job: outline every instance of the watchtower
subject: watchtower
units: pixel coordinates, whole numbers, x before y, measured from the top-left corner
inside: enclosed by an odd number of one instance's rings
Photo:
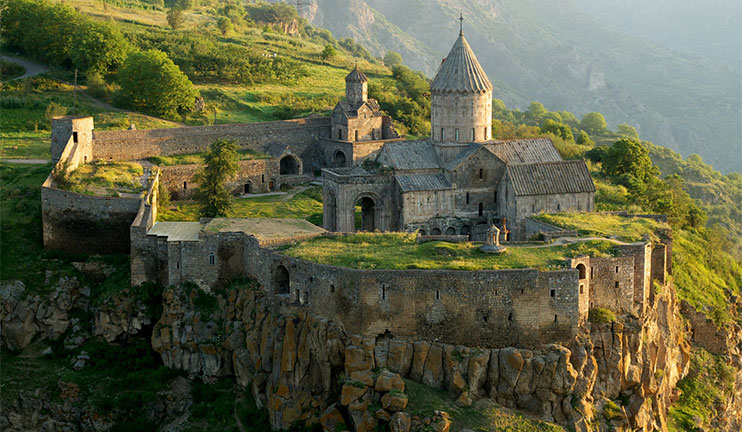
[[[89,162],[92,158],[92,147],[94,123],[93,117],[61,116],[52,119],[51,148],[51,154],[52,164],[56,164],[60,159],[63,152],[68,143],[71,142],[77,145],[77,152],[82,155],[80,162]]]
[[[368,79],[364,73],[360,71],[357,64],[354,69],[345,77],[346,85],[346,100],[352,107],[356,107],[361,104],[367,101],[368,97],[367,90]]]

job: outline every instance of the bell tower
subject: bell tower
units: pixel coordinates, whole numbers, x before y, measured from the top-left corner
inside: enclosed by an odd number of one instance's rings
[[[363,72],[361,72],[356,64],[355,68],[345,77],[346,85],[346,101],[353,106],[357,106],[368,100],[368,93],[367,89],[368,79]]]

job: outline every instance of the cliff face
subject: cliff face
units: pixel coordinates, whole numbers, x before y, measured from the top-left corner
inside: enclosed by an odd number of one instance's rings
[[[153,332],[152,344],[167,366],[211,379],[231,375],[242,386],[250,386],[257,402],[269,410],[273,428],[287,428],[296,423],[315,423],[338,415],[358,430],[366,430],[404,410],[397,407],[364,414],[376,402],[383,402],[383,392],[374,390],[380,371],[386,370],[430,387],[446,389],[460,406],[469,406],[478,399],[489,398],[506,407],[527,411],[547,420],[589,431],[599,423],[619,430],[652,429],[666,430],[666,407],[673,401],[675,384],[688,370],[691,349],[676,318],[678,309],[673,290],[668,287],[653,300],[642,318],[623,317],[623,322],[588,325],[571,346],[550,345],[534,350],[511,347],[487,349],[399,339],[387,334],[369,338],[346,334],[341,325],[311,316],[300,310],[281,313],[268,311],[261,287],[250,285],[210,295],[191,288],[170,288],[163,293],[163,313]]]

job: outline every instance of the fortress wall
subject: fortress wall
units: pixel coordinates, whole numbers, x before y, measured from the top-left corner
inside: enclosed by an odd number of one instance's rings
[[[235,193],[240,194],[246,193],[244,185],[249,184],[250,193],[265,193],[270,191],[270,185],[272,180],[274,189],[280,188],[280,171],[278,158],[265,159],[241,160],[238,164],[238,172],[233,180],[228,183],[227,187]],[[197,185],[194,179],[195,173],[204,166],[196,163],[187,165],[165,166],[161,167],[163,183],[171,194],[173,199],[185,199],[190,198]]]
[[[272,296],[275,307],[279,309],[305,308],[314,313],[343,323],[347,331],[373,336],[389,331],[396,336],[484,346],[532,346],[549,342],[570,340],[576,333],[580,317],[577,270],[542,272],[533,269],[492,271],[358,270],[321,265],[283,255],[276,251],[259,248],[255,239],[247,237],[244,257],[247,275],[260,281]],[[289,293],[278,294],[279,283],[275,278],[277,266],[284,266],[289,274]]]
[[[330,136],[330,118],[312,118],[305,119],[256,123],[190,127],[163,129],[123,131],[102,131],[94,133],[93,156],[95,160],[123,160],[142,159],[153,156],[163,156],[194,153],[205,151],[214,140],[221,138],[234,139],[244,149],[264,151],[272,144],[285,144],[300,148],[306,147],[316,139]]]
[[[590,308],[606,308],[618,313],[626,313],[635,311],[634,294],[634,274],[635,256],[625,256],[623,257],[590,258],[587,270],[590,283]]]
[[[651,286],[652,244],[648,242],[647,243],[635,245],[619,245],[618,249],[623,256],[635,256],[634,267],[634,273],[633,278],[634,282],[633,289],[633,296],[635,304],[642,305],[646,305]]]
[[[101,254],[114,253],[130,253],[130,226],[136,217],[140,207],[140,198],[133,198],[90,196],[54,188],[49,177],[41,189],[42,201],[43,239],[45,249],[56,249],[76,253]]]
[[[131,274],[131,285],[136,286],[148,281],[161,282],[159,271],[162,266],[161,256],[159,252],[157,238],[145,235],[155,223],[157,218],[159,184],[162,172],[158,170],[155,175],[144,199],[140,201],[139,210],[129,229],[129,236],[131,256],[130,264]]]

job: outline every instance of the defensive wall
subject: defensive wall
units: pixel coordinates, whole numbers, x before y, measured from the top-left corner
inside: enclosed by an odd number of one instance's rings
[[[513,346],[531,347],[546,343],[567,342],[573,338],[592,307],[605,307],[620,313],[636,313],[644,308],[653,275],[665,275],[664,260],[660,270],[652,270],[654,245],[647,243],[628,245],[621,250],[622,256],[594,258],[585,256],[570,260],[568,269],[549,271],[530,269],[469,271],[447,270],[359,270],[316,263],[282,254],[279,245],[300,239],[290,237],[266,242],[247,232],[210,232],[203,228],[204,221],[191,238],[151,234],[145,228],[132,230],[132,284],[154,281],[164,285],[192,282],[207,290],[224,285],[237,278],[248,277],[258,280],[267,292],[276,311],[283,312],[302,310],[342,323],[349,332],[372,336],[388,332],[395,336],[448,343],[490,347]],[[656,250],[665,253],[664,245],[656,245]]]
[[[266,193],[280,188],[282,178],[280,174],[279,161],[276,157],[266,159],[244,160],[238,161],[238,171],[234,178],[226,184],[229,190],[236,194]],[[162,173],[161,180],[174,199],[188,199],[197,185],[194,181],[194,175],[204,166],[200,164],[186,164],[188,165],[161,166]]]

